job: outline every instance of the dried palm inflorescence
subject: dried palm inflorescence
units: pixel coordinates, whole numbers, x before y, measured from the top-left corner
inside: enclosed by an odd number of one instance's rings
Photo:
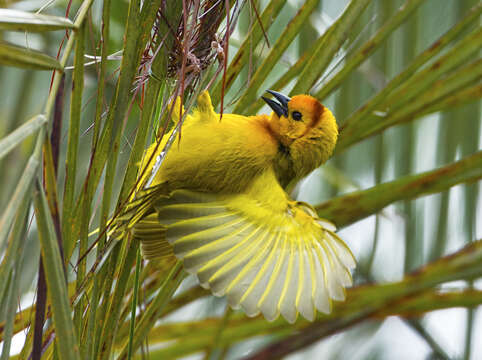
[[[211,47],[212,42],[218,42],[218,38],[216,32],[220,24],[226,13],[224,1],[216,1],[210,0],[204,2],[201,8],[195,5],[191,1],[191,7],[188,11],[191,13],[190,20],[186,26],[182,21],[177,29],[176,37],[180,40],[175,42],[170,54],[169,71],[169,76],[176,76],[183,65],[183,61],[185,61],[186,75],[192,72],[198,72],[206,68],[212,61],[216,54]],[[183,59],[185,55],[187,59]]]
[[[217,58],[221,64],[220,69],[225,65],[224,58],[226,45],[241,6],[238,1],[233,1],[232,7],[227,0],[183,0],[181,11],[176,17],[166,14],[164,2],[159,9],[150,40],[144,52],[140,67],[138,85],[146,82],[150,75],[157,76],[151,72],[151,65],[160,52],[165,51],[164,47],[166,43],[172,44],[167,53],[167,77],[177,79],[182,83],[181,88],[185,89],[192,88],[199,78],[200,73],[205,69]],[[227,16],[229,12],[232,12],[224,28],[218,33],[219,28],[222,22]],[[165,42],[171,36],[175,37],[172,42]],[[161,32],[160,28],[168,30]]]

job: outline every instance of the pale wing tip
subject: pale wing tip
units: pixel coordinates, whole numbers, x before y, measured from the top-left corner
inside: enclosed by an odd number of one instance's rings
[[[277,319],[279,318],[280,313],[277,311],[273,311],[275,312],[263,312],[262,311],[263,315],[268,322],[273,322]]]
[[[299,307],[298,310],[301,316],[307,320],[311,322],[314,321],[316,313],[316,311],[314,308],[314,307],[310,309],[305,307]]]
[[[278,304],[280,313],[287,322],[291,324],[295,323],[297,319],[298,315],[298,311],[295,305],[284,303]]]
[[[234,310],[240,310],[241,308],[240,304],[233,303],[232,305],[230,302],[229,306]]]
[[[329,221],[325,219],[320,219],[320,218],[316,220],[318,224],[326,230],[327,230],[331,232],[335,232],[336,230],[336,226],[332,223]]]
[[[319,296],[315,298],[315,305],[317,310],[322,313],[326,314],[330,314],[332,310],[332,302],[330,298],[325,296],[321,297],[322,296]]]
[[[258,309],[254,311],[249,311],[245,309],[242,310],[244,310],[246,315],[249,317],[254,317],[260,314],[260,313],[259,309]]]
[[[212,291],[210,288],[209,283],[205,283],[200,281],[199,278],[197,278],[198,282],[201,287],[205,289],[210,290]],[[213,294],[214,295],[216,296],[216,294],[214,294],[214,291]]]
[[[350,270],[356,269],[356,260],[353,254],[348,246],[337,234],[331,231],[328,231],[327,234],[331,244],[334,246],[336,254],[339,258],[344,266]]]
[[[280,315],[280,313],[278,308],[276,304],[268,303],[266,302],[262,304],[259,308],[261,312],[267,321],[271,322],[276,320]]]
[[[293,324],[295,323],[298,317],[298,311],[295,309],[287,309],[286,311],[282,312],[280,310],[280,312],[283,317],[288,323]]]

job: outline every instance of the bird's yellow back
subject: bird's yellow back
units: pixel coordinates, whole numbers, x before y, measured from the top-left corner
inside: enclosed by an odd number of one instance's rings
[[[234,114],[224,114],[221,120],[220,115],[215,113],[208,93],[203,91],[198,100],[198,105],[191,116],[187,117],[182,128],[182,136],[178,138],[168,154],[163,165],[154,180],[153,185],[167,183],[170,190],[180,188],[216,192],[227,192],[240,193],[252,179],[268,169],[274,171],[279,182],[284,187],[291,182],[299,180],[326,161],[332,154],[337,139],[338,131],[335,119],[330,110],[321,105],[316,99],[306,95],[294,96],[288,107],[288,117],[280,117],[273,113],[271,117],[260,115],[248,117]],[[144,158],[149,159],[154,148],[161,152],[169,135],[168,133],[160,145],[154,144],[147,151]],[[174,106],[174,120],[179,118],[179,101]],[[294,120],[292,114],[295,110],[302,115],[301,120]],[[149,165],[141,165],[152,169],[154,158]]]

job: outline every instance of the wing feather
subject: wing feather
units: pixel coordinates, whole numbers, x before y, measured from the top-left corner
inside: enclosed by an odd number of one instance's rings
[[[164,229],[166,241],[161,245],[156,243],[153,234],[142,227],[136,230],[139,236],[146,235],[145,248],[158,252],[168,242],[177,257],[183,260],[186,270],[197,276],[202,286],[210,289],[217,296],[227,295],[228,302],[232,308],[243,308],[248,316],[254,316],[261,312],[269,322],[281,315],[290,323],[295,322],[299,313],[308,320],[315,320],[316,310],[326,313],[330,313],[332,300],[342,300],[346,297],[344,287],[352,284],[350,271],[355,265],[355,260],[347,246],[332,230],[332,224],[316,217],[315,211],[307,204],[292,202],[285,197],[270,193],[269,201],[250,194],[220,196],[181,190],[159,200],[155,205],[159,223]],[[150,217],[146,227],[153,226],[155,221]],[[269,206],[274,197],[278,206]]]
[[[238,301],[243,309],[248,313],[256,313],[259,309],[258,304],[272,276],[274,268],[276,264],[275,254],[277,253],[278,244],[280,240],[280,234],[275,232],[272,236],[265,249],[266,253],[261,251],[256,264],[258,266],[253,266],[252,272],[256,274],[246,291],[242,294],[235,293],[236,294],[232,298],[228,297],[228,301],[231,303]],[[242,295],[240,299],[238,295]]]
[[[199,269],[197,274],[199,279],[202,283],[209,283],[210,287],[215,295],[222,296],[224,295],[224,290],[219,284],[219,282],[213,282],[217,278],[213,276],[217,273],[217,277],[220,277],[222,273],[227,271],[228,268],[223,266],[227,264],[236,258],[243,260],[247,259],[246,258],[244,251],[249,244],[249,240],[259,232],[259,228],[255,228],[247,235],[226,251],[209,261]],[[222,271],[218,273],[219,269]]]
[[[310,321],[314,321],[315,311],[313,300],[313,291],[312,278],[313,276],[312,265],[310,262],[308,255],[308,251],[306,245],[304,241],[299,241],[300,272],[300,274],[303,274],[303,277],[300,276],[300,281],[299,290],[297,295],[296,304],[298,310],[303,317]]]
[[[348,246],[341,239],[336,233],[330,231],[329,234],[334,241],[331,241],[330,244],[333,248],[334,252],[336,253],[344,267],[350,270],[354,269],[356,267],[356,263],[355,258]]]
[[[314,261],[316,279],[315,298],[315,307],[321,312],[327,314],[331,312],[331,299],[329,295],[326,277],[324,267],[320,259],[320,255],[318,253],[317,244],[315,250],[312,254]]]
[[[218,293],[225,294],[236,282],[237,275],[241,273],[244,269],[249,270],[248,264],[254,255],[255,251],[261,246],[263,241],[268,234],[267,229],[263,231],[259,230],[253,233],[248,239],[245,239],[246,245],[242,251],[241,251],[239,256],[232,256],[230,261],[218,269],[209,280],[212,289]]]
[[[264,293],[258,303],[258,306],[268,321],[274,321],[279,315],[279,309],[277,304],[282,292],[284,280],[286,277],[288,263],[285,259],[288,252],[288,245],[289,247],[287,236],[285,233],[280,233],[280,244],[279,248],[275,249],[275,265],[271,277]]]
[[[234,219],[228,223],[181,237],[172,237],[169,231],[165,232],[168,240],[173,245],[175,254],[180,258],[184,258],[186,253],[197,249],[202,246],[221,239],[225,239],[230,242],[242,239],[243,235],[246,231],[254,229],[254,225],[245,223],[239,219]]]
[[[338,281],[343,287],[352,286],[352,278],[349,270],[345,267],[344,267],[342,262],[336,251],[333,247],[333,241],[326,241],[325,243],[327,250],[330,254],[333,261],[333,268],[335,268],[338,275]],[[329,238],[331,236],[328,234]]]
[[[208,238],[206,235],[202,236],[196,236],[186,237],[178,241],[183,244],[190,240],[192,242],[191,247],[197,246],[195,249],[187,253],[184,258],[184,265],[188,271],[196,271],[205,264],[211,260],[221,255],[226,251],[233,247],[243,239],[247,232],[252,231],[255,227],[251,224],[243,224],[242,226],[220,238],[214,237],[212,232]],[[210,231],[208,230],[203,233],[207,233]],[[174,246],[178,246],[177,242]]]
[[[344,289],[338,280],[338,274],[334,271],[337,271],[336,267],[332,258],[327,251],[325,242],[321,242],[319,248],[318,246],[320,259],[322,259],[322,264],[324,269],[325,279],[327,283],[327,287],[329,295],[333,300],[342,301],[345,299]]]
[[[279,311],[287,321],[291,323],[295,322],[298,314],[295,303],[296,299],[296,294],[299,266],[298,254],[295,248],[296,246],[292,238],[289,241],[288,264],[286,268],[286,276],[284,281],[283,288],[278,304]]]
[[[167,235],[168,239],[173,239],[170,242],[187,235],[199,232],[210,228],[211,227],[224,227],[225,224],[230,222],[230,221],[239,219],[236,215],[229,213],[223,213],[221,214],[217,214],[200,217],[195,218],[186,220],[179,221],[175,223],[168,227]]]
[[[263,268],[267,262],[267,254],[274,240],[274,234],[267,229],[265,235],[258,241],[253,249],[251,258],[247,264],[243,267],[227,287],[226,291],[228,294],[228,303],[238,304],[242,302],[240,300],[245,298],[258,282],[260,277],[256,275],[262,275]],[[253,308],[248,309],[241,304],[247,313],[256,313],[257,309]]]
[[[162,219],[162,223],[166,225],[182,220],[192,219],[192,218],[226,213],[227,209],[223,206],[219,204],[215,203],[208,203],[206,204],[178,204],[168,205],[163,207],[157,212],[159,219]]]

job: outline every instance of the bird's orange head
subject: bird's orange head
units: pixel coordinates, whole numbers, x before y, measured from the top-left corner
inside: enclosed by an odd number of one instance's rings
[[[297,95],[290,98],[275,91],[267,90],[277,101],[263,97],[264,101],[272,108],[274,112],[271,117],[269,123],[271,131],[283,147],[287,149],[290,157],[292,158],[293,166],[297,179],[305,176],[326,161],[332,154],[337,140],[338,132],[338,128],[334,117],[330,110],[323,106],[318,100],[311,96],[307,95]]]

